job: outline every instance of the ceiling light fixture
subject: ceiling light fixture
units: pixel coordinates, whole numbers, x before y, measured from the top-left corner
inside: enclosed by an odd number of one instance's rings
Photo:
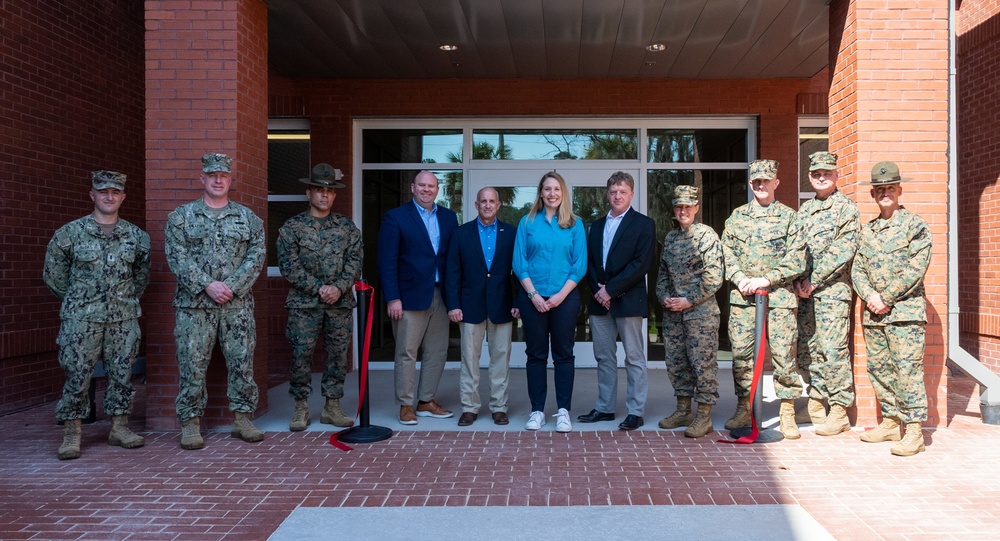
[[[655,43],[645,47],[646,50],[652,52],[661,52],[666,50],[667,46],[661,43]]]
[[[458,49],[457,45],[445,44],[439,46],[439,49],[443,51],[454,51]]]

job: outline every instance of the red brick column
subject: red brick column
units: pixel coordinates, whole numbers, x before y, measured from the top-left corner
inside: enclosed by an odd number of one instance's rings
[[[880,160],[896,161],[904,176],[915,179],[904,184],[903,206],[921,215],[930,224],[934,244],[931,265],[925,281],[928,300],[927,347],[925,359],[925,379],[929,401],[929,426],[947,425],[947,298],[948,68],[948,2],[944,0],[922,0],[899,3],[835,0],[830,5],[831,88],[830,95],[830,149],[839,155],[845,193],[858,202],[864,224],[878,213],[869,193],[870,169]],[[860,320],[862,305],[856,302],[854,342],[855,382],[857,393],[857,426],[876,425],[877,404],[866,370],[866,355]]]
[[[145,1],[146,101],[146,197],[148,230],[153,242],[153,278],[144,300],[147,320],[147,424],[149,428],[177,427],[174,405],[178,379],[173,333],[175,280],[168,267],[163,250],[165,218],[176,207],[201,196],[200,156],[208,152],[224,152],[235,158],[231,197],[267,220],[267,12],[264,0],[172,1]],[[228,409],[224,360],[217,352],[208,372],[209,405],[205,417],[209,425],[230,424],[232,416]],[[259,280],[256,288],[258,339],[254,365],[261,396],[259,412],[266,410],[268,340],[264,315],[267,299],[266,280]]]

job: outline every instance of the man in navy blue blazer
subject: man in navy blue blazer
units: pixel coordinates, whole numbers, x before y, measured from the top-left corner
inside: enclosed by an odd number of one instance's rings
[[[477,418],[481,403],[479,393],[479,362],[484,336],[487,337],[489,353],[490,407],[495,425],[509,424],[507,413],[510,350],[513,319],[519,315],[517,309],[513,309],[512,264],[516,227],[498,220],[497,213],[501,205],[497,191],[489,186],[478,191],[475,204],[478,214],[477,218],[460,226],[451,240],[446,268],[446,300],[450,321],[460,323],[462,359],[460,382],[460,394],[463,411],[458,422],[459,427],[471,425]]]
[[[648,314],[646,277],[654,258],[655,226],[653,220],[630,207],[634,192],[634,178],[627,173],[618,171],[607,181],[607,197],[612,210],[592,225],[588,238],[588,282],[594,294],[588,306],[594,354],[598,365],[598,397],[594,410],[578,417],[578,421],[586,423],[614,420],[617,397],[617,336],[621,337],[624,350],[627,381],[626,405],[628,414],[618,427],[623,430],[635,430],[644,424],[643,414],[648,391],[647,360],[644,351],[646,333],[643,328],[643,320]]]
[[[444,281],[448,247],[459,222],[454,212],[435,203],[439,190],[438,179],[430,171],[420,171],[411,182],[412,201],[385,213],[379,230],[377,265],[382,290],[396,341],[395,356],[395,386],[396,402],[400,406],[399,421],[405,425],[417,425],[417,416],[441,418],[453,417],[453,413],[440,406],[435,397],[446,360],[450,325],[442,289]],[[419,381],[416,391],[418,402],[414,411],[417,351],[423,347]]]

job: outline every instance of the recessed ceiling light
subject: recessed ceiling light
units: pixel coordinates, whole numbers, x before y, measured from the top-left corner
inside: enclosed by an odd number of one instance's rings
[[[667,46],[661,43],[655,43],[647,46],[646,49],[647,51],[656,52],[661,52],[667,49]]]
[[[445,51],[454,51],[458,49],[458,46],[449,44],[439,45],[439,49]]]

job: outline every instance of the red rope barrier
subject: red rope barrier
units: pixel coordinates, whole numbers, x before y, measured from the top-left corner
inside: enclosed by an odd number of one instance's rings
[[[751,434],[732,440],[716,440],[720,443],[741,444],[751,444],[757,441],[759,435],[758,424],[753,409],[754,399],[756,394],[763,370],[764,360],[768,343],[767,318],[764,318],[762,333],[758,341],[758,345],[754,361],[754,367],[752,384],[750,390],[749,399],[751,422]]]
[[[373,287],[366,283],[361,281],[356,281],[355,288],[359,291],[372,291],[369,301],[367,320],[365,324],[365,342],[362,346],[362,354],[359,368],[360,376],[358,405],[356,410],[355,423],[357,423],[367,388],[368,368],[372,326],[374,309],[374,291]],[[339,437],[342,431],[331,434],[330,440],[330,444],[344,451],[351,451],[351,447],[339,441]]]

